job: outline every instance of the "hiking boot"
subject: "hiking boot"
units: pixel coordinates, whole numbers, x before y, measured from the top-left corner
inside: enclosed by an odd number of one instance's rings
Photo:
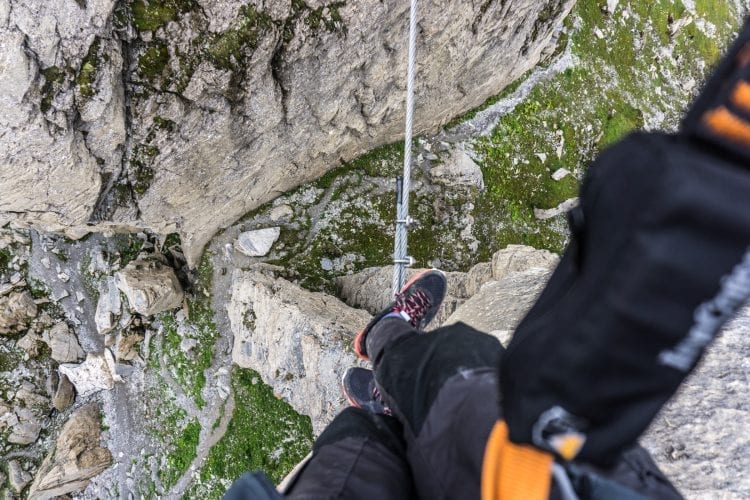
[[[342,388],[344,394],[351,406],[365,410],[371,413],[387,415],[391,415],[391,410],[383,400],[379,391],[376,386],[373,371],[368,369],[357,367],[352,367],[347,370],[342,380]]]
[[[354,341],[354,350],[359,357],[365,360],[369,360],[366,348],[367,335],[378,322],[385,317],[399,317],[408,322],[417,330],[422,330],[435,316],[446,294],[447,284],[444,273],[438,270],[428,270],[416,275],[407,282],[390,305],[374,317],[357,336]]]

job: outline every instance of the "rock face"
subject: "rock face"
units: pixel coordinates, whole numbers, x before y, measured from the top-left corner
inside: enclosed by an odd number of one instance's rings
[[[275,278],[266,270],[260,268],[248,271],[236,271],[233,276],[232,295],[228,310],[234,341],[232,361],[242,367],[256,369],[265,381],[299,412],[311,417],[314,430],[318,434],[345,404],[340,388],[340,381],[345,369],[357,363],[350,346],[356,332],[371,318],[365,311],[352,309],[333,297],[320,293],[309,292],[283,279]]]
[[[99,445],[101,431],[100,412],[97,406],[90,404],[77,410],[64,425],[53,448],[43,462],[29,492],[29,499],[39,499],[65,495],[85,488],[91,478],[100,473],[112,463],[112,457],[109,451]]]
[[[52,4],[29,0],[5,0],[0,4],[1,124],[4,129],[14,131],[0,138],[0,192],[0,219],[12,219],[77,237],[90,230],[149,228],[163,234],[179,231],[189,264],[193,264],[210,235],[262,203],[378,145],[398,140],[402,132],[408,5],[392,0],[324,4],[280,1],[245,3],[234,0],[187,2],[93,0]],[[421,7],[418,42],[419,63],[416,132],[426,131],[479,104],[533,67],[549,45],[574,0],[480,2],[438,0]]]
[[[747,376],[750,371],[750,342],[747,334],[750,328],[750,309],[745,309],[728,325],[709,349],[708,353],[695,372],[691,375],[675,397],[662,411],[642,440],[667,475],[687,498],[745,498],[750,490],[750,478],[747,473],[750,468],[750,389]]]
[[[13,292],[4,296],[0,296],[0,334],[6,334],[23,329],[28,323],[32,319],[37,315],[37,307],[29,292],[24,291],[22,292]]]
[[[169,309],[181,306],[184,296],[180,283],[172,269],[153,259],[145,260],[139,260],[131,261],[122,271],[115,274],[117,286],[127,297],[131,308],[138,313],[145,316],[150,316]]]
[[[523,272],[510,273],[498,281],[492,281],[484,285],[479,292],[464,303],[446,320],[445,324],[463,322],[481,331],[496,335],[503,345],[507,345],[517,325],[531,307],[548,280],[552,269],[538,268],[533,268]],[[497,311],[502,311],[501,316]]]

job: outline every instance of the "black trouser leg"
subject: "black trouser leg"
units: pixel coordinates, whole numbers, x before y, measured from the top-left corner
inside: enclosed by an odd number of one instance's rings
[[[462,324],[442,328],[426,334],[417,332],[406,322],[397,318],[386,318],[373,328],[368,336],[367,350],[374,362],[376,380],[387,402],[404,426],[404,434],[407,444],[407,455],[419,496],[423,498],[479,498],[482,460],[485,444],[493,424],[499,417],[499,404],[497,370],[503,348],[495,338]]]
[[[407,323],[396,318],[387,318],[375,327],[368,337],[367,350],[374,362],[377,383],[396,417],[402,422],[406,445],[406,453],[419,497],[432,499],[445,498],[480,499],[481,475],[485,445],[493,425],[500,417],[498,369],[503,348],[496,339],[462,324],[445,327],[426,334],[417,332]],[[642,447],[636,446],[619,456],[612,469],[602,469],[578,463],[579,468],[632,489],[648,498],[676,499],[681,497]],[[561,499],[561,493],[553,483],[550,499]],[[585,496],[581,497],[605,500],[601,497]]]
[[[373,414],[351,407],[341,412],[317,439],[313,449],[313,456],[294,480],[284,498],[296,500],[365,499],[410,499],[415,497],[413,482],[405,454],[405,446],[401,424],[393,417]]]

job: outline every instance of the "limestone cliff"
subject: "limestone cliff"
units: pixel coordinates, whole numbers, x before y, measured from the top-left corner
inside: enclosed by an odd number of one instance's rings
[[[42,229],[78,236],[88,231],[148,229],[161,234],[180,233],[188,263],[195,264],[203,247],[215,232],[266,201],[378,145],[397,140],[402,132],[408,4],[392,0],[348,2],[294,1],[96,0],[47,3],[28,0],[1,0],[0,27],[2,68],[0,108],[1,126],[9,131],[0,138],[0,219],[21,221]],[[480,104],[533,67],[550,45],[573,0],[485,2],[436,0],[420,3],[416,131],[434,130],[454,116]]]

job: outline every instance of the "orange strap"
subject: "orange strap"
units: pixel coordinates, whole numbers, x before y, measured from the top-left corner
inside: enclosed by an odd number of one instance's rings
[[[485,449],[481,482],[482,500],[547,500],[549,496],[553,459],[553,455],[528,445],[518,445],[509,441],[507,424],[501,420],[495,423]]]
[[[750,112],[750,84],[744,81],[740,81],[736,86],[732,94],[732,102],[746,112]]]
[[[704,120],[707,126],[717,134],[725,137],[737,142],[743,143],[747,145],[750,144],[750,124],[732,113],[727,108],[723,106],[707,112],[704,116]]]

